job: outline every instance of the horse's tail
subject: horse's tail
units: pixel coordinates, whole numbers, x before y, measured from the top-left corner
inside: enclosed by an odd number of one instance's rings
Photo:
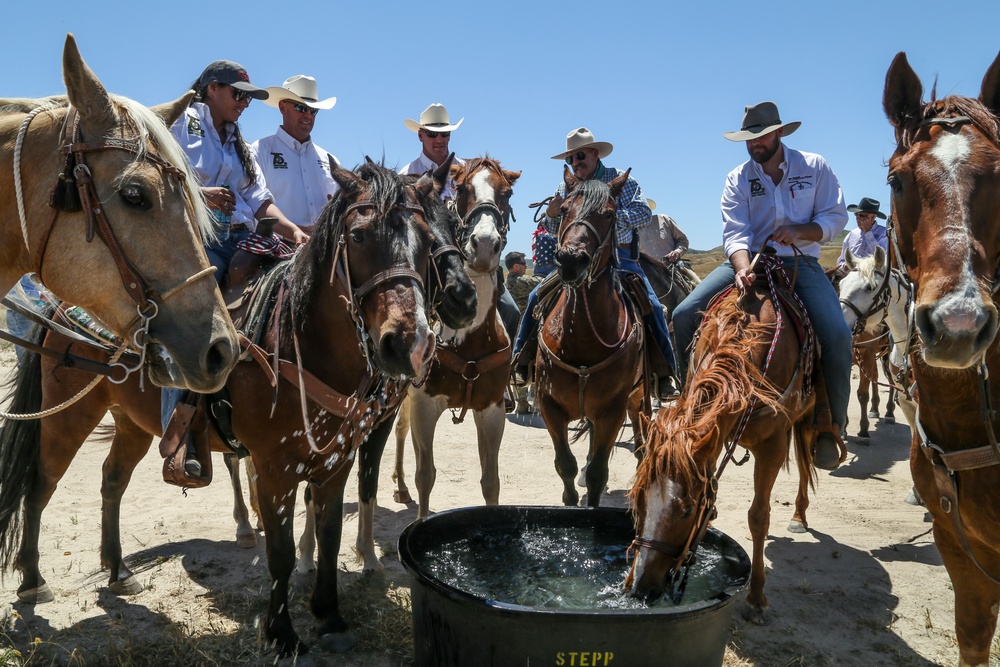
[[[23,514],[23,501],[36,475],[40,436],[40,420],[9,420],[3,420],[0,430],[0,574],[9,570],[14,563],[20,542]],[[6,398],[7,412],[14,414],[34,413],[40,410],[42,402],[42,385],[41,356],[27,350],[14,377],[8,384],[11,388]],[[47,332],[43,327],[36,327],[30,338],[39,345]]]
[[[577,424],[578,429],[574,436],[570,440],[570,444],[574,444],[583,438],[584,435],[593,435],[593,422],[592,422],[584,416]]]

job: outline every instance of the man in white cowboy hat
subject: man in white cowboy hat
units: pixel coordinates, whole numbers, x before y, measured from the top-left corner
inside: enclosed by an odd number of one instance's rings
[[[694,285],[700,284],[700,279],[697,275],[685,262],[680,261],[689,248],[689,242],[687,236],[672,217],[666,214],[657,214],[653,213],[650,224],[639,230],[639,242],[641,252],[645,253],[666,263],[675,264],[679,262],[678,267]],[[647,196],[646,200],[652,212],[656,210],[656,202]]]
[[[419,121],[407,118],[403,122],[407,128],[416,133],[422,146],[421,154],[417,158],[400,169],[400,174],[422,174],[436,169],[441,166],[450,153],[449,145],[451,132],[459,128],[464,121],[464,117],[452,125],[447,109],[440,103],[430,104],[420,115]],[[442,196],[442,200],[454,197],[454,184],[450,180]],[[465,160],[457,157],[453,160],[453,165],[465,165]]]
[[[336,96],[319,101],[316,80],[311,76],[297,75],[289,78],[279,87],[267,87],[268,97],[264,103],[279,109],[283,121],[275,134],[262,138],[253,144],[256,160],[264,174],[266,183],[278,206],[289,219],[306,231],[313,225],[327,201],[335,195],[338,188],[331,175],[331,164],[341,166],[336,157],[313,142],[311,136],[319,110],[330,110],[336,103]]]
[[[791,271],[798,267],[794,290],[805,305],[822,350],[820,362],[826,386],[833,424],[821,425],[814,456],[815,466],[833,470],[840,464],[839,428],[846,423],[852,356],[852,338],[841,311],[836,291],[818,263],[820,244],[837,237],[849,219],[838,179],[822,156],[786,148],[781,140],[799,128],[800,122],[783,123],[773,101],[746,107],[741,131],[723,133],[727,140],[745,143],[751,159],[729,172],[721,198],[724,247],[728,260],[707,276],[677,308],[673,315],[674,334],[680,353],[680,366],[686,366],[686,355],[704,311],[714,296],[733,283],[742,292],[758,278],[751,268],[752,255],[759,251],[771,235],[779,259]],[[802,254],[796,258],[793,243]]]
[[[838,260],[838,272],[846,276],[846,251],[850,250],[854,258],[864,258],[874,255],[876,247],[882,247],[888,254],[888,241],[886,227],[877,223],[876,218],[886,219],[886,215],[880,212],[880,202],[868,197],[862,197],[858,204],[847,206],[847,212],[855,214],[858,226],[845,237],[842,248],[842,252]]]
[[[639,185],[630,175],[616,201],[617,225],[615,237],[620,270],[638,275],[644,282],[651,304],[658,304],[658,299],[638,262],[637,230],[649,224],[652,214]],[[566,150],[551,157],[556,160],[565,160],[579,180],[596,179],[608,184],[624,172],[604,165],[602,159],[611,154],[613,147],[612,143],[596,141],[590,129],[581,127],[568,133],[566,140]],[[659,378],[660,395],[665,398],[677,394],[672,375],[674,362],[666,321],[662,309],[654,307],[644,320],[662,358],[651,355],[654,360],[654,372]],[[537,324],[534,313],[538,289],[532,291],[520,325],[514,351],[516,362],[513,381],[519,385],[526,381],[528,364],[534,358]],[[560,182],[555,195],[547,206],[546,214],[541,223],[549,233],[557,233],[560,222],[560,207],[565,197],[565,182]]]

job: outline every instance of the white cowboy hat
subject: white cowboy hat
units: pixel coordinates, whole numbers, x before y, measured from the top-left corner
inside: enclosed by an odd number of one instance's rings
[[[651,211],[656,209],[656,203],[652,198],[646,197],[646,202],[649,207]]]
[[[288,99],[298,102],[314,109],[327,110],[335,106],[337,98],[331,97],[321,101],[318,100],[318,90],[315,78],[304,75],[296,75],[287,79],[281,87],[268,87],[269,98],[264,101],[267,105],[278,108],[280,101]]]
[[[784,128],[783,137],[792,134],[802,123],[798,121],[787,123],[782,123],[775,102],[765,101],[758,104],[745,107],[745,111],[740,131],[722,133],[725,138],[733,142],[747,141],[769,133],[780,128]]]
[[[425,128],[437,132],[450,132],[458,128],[464,120],[464,118],[460,119],[457,123],[451,125],[448,113],[445,107],[437,102],[429,106],[421,113],[419,122],[407,118],[404,122],[405,126],[412,131],[417,132],[421,129]]]
[[[557,155],[553,155],[551,159],[561,160],[578,150],[584,148],[596,148],[598,151],[598,158],[604,158],[611,154],[613,150],[613,144],[606,142],[601,142],[595,141],[594,136],[590,130],[584,127],[572,131],[567,135],[566,142],[566,151]]]

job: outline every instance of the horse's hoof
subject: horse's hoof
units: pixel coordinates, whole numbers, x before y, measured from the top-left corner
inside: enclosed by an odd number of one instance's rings
[[[863,438],[870,438],[870,434],[869,431],[865,430],[863,431],[859,431],[858,436],[858,437]]]
[[[144,589],[144,587],[135,576],[130,576],[125,579],[109,583],[109,588],[115,595],[122,596],[135,595],[141,593]]]
[[[800,534],[808,532],[807,527],[803,522],[792,520],[788,526],[788,531],[792,533]]]
[[[887,416],[882,421],[886,424],[895,424],[896,422],[894,416]]]
[[[248,534],[237,534],[236,541],[238,547],[247,549],[254,548],[258,545],[258,541],[256,532],[252,532]]]
[[[410,494],[407,489],[403,491],[398,491],[394,492],[393,498],[396,503],[405,504],[409,504],[413,502]]]
[[[744,605],[741,614],[744,619],[752,624],[760,626],[765,626],[771,624],[771,619],[770,615],[766,609],[762,609],[748,605]]]
[[[911,488],[909,493],[904,500],[904,503],[915,506],[920,506],[925,505],[921,499],[914,488]]]
[[[877,410],[870,410],[868,413],[868,417],[871,419],[877,419],[879,418],[879,414]]]
[[[47,583],[40,586],[23,590],[17,592],[18,599],[25,604],[42,604],[54,601],[54,595]]]
[[[336,653],[345,653],[353,648],[357,643],[357,639],[350,630],[341,632],[324,634],[319,637],[319,644],[325,651]]]

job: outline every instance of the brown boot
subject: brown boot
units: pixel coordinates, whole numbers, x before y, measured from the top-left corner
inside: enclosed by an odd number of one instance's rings
[[[842,450],[841,441],[835,432],[825,431],[818,434],[813,451],[813,465],[817,468],[831,471],[837,469],[842,461],[846,452]]]

